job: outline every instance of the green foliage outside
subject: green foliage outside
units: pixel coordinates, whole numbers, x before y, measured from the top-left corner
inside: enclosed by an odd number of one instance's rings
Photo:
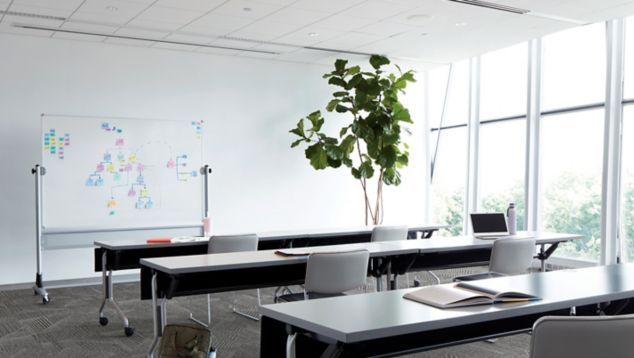
[[[547,231],[580,234],[586,239],[571,242],[560,246],[556,255],[594,260],[599,260],[600,250],[601,187],[599,179],[588,176],[581,176],[571,173],[564,173],[548,188],[543,192],[544,205],[542,213],[543,228]],[[505,211],[510,202],[515,202],[517,209],[517,226],[519,231],[524,227],[525,211],[523,183],[519,182],[504,192],[482,198],[482,211]],[[628,179],[623,186],[622,225],[625,236],[624,251],[626,261],[634,261],[634,180]],[[437,219],[450,225],[448,232],[452,235],[460,235],[462,231],[462,219],[464,208],[463,189],[450,193],[440,207],[442,211],[438,213]]]
[[[329,84],[336,87],[333,98],[326,106],[326,112],[348,113],[352,118],[339,131],[337,136],[330,136],[322,130],[325,120],[320,110],[312,112],[305,118],[300,119],[295,128],[289,131],[296,136],[290,147],[306,144],[305,155],[314,169],[318,170],[343,167],[349,168],[352,176],[360,182],[364,194],[366,221],[371,217],[373,225],[381,223],[383,210],[382,193],[383,184],[398,186],[401,182],[400,170],[408,165],[409,159],[408,145],[402,140],[401,134],[410,132],[404,125],[413,123],[409,112],[399,100],[399,95],[405,92],[408,82],[416,82],[412,71],[403,72],[397,65],[398,75],[386,72],[385,67],[391,63],[385,56],[373,55],[369,60],[372,70],[364,71],[358,66],[348,66],[348,60],[336,59],[334,70],[323,76]],[[376,200],[371,204],[369,179],[377,177],[375,189],[371,189]]]

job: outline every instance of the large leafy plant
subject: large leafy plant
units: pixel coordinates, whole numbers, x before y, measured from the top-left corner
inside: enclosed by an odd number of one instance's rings
[[[409,111],[399,101],[399,94],[404,92],[408,82],[416,82],[412,71],[403,72],[395,64],[398,74],[386,72],[383,66],[390,65],[390,60],[384,56],[374,55],[368,60],[373,70],[364,72],[359,66],[348,66],[348,60],[336,59],[334,71],[323,75],[330,85],[337,87],[337,91],[333,93],[333,99],[326,105],[326,112],[349,113],[351,121],[346,123],[339,131],[338,136],[330,136],[322,130],[325,120],[320,110],[310,113],[306,118],[302,118],[290,132],[299,137],[291,143],[291,147],[306,145],[305,156],[316,170],[345,167],[349,168],[353,177],[359,181],[363,190],[365,205],[365,221],[367,226],[370,218],[373,224],[381,224],[383,216],[383,184],[398,186],[401,182],[400,169],[407,166],[409,156],[408,145],[401,140],[403,132],[410,133],[403,125],[412,123]],[[374,202],[369,198],[374,190]],[[306,119],[310,127],[306,126]]]

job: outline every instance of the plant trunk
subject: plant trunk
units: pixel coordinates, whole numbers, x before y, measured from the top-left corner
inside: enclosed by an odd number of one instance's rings
[[[360,179],[364,197],[365,221],[365,225],[380,225],[383,221],[383,194],[382,190],[383,186],[383,182],[382,179],[383,173],[381,173],[378,180],[376,188],[376,196],[374,197],[374,201],[372,201],[368,192],[369,187],[368,182],[362,179]]]

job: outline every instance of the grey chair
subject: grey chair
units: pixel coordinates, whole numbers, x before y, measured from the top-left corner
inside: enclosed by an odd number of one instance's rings
[[[208,248],[208,253],[213,254],[239,252],[252,251],[257,251],[258,247],[258,236],[255,234],[244,234],[240,235],[220,235],[210,237]],[[195,318],[191,312],[190,314],[190,320],[207,327],[211,324],[211,295],[207,294],[207,324]],[[233,309],[232,307],[233,312],[254,320],[259,320],[259,318],[238,310],[237,310],[234,304]],[[260,306],[260,292],[258,288],[257,292],[258,304]]]
[[[360,287],[365,287],[368,267],[369,253],[367,250],[356,250],[351,251],[324,253],[316,253],[309,255],[307,263],[306,273],[303,293],[283,295],[277,298],[277,302],[281,301],[288,302],[337,296],[343,295],[347,291]],[[286,358],[296,358],[295,345],[297,333],[290,333],[287,338],[286,353]]]
[[[467,281],[497,277],[511,275],[519,274],[527,272],[534,258],[535,252],[535,239],[502,238],[495,240],[491,253],[488,272],[462,276],[454,278],[454,281]]]
[[[530,358],[560,358],[564,357],[585,358],[607,357],[612,358],[628,358],[634,356],[634,341],[631,336],[634,331],[634,314],[618,316],[594,316],[590,317],[572,316],[542,317],[534,324],[530,347]]]
[[[308,258],[303,293],[299,293],[283,295],[277,298],[278,302],[283,301],[287,302],[310,299],[338,296],[342,295],[347,291],[361,287],[365,287],[366,281],[369,257],[369,252],[366,250],[355,250],[351,251],[322,253],[312,253]]]
[[[395,226],[389,226],[377,226],[373,228],[370,242],[378,242],[393,241],[406,240],[408,233],[408,227],[403,225]],[[388,269],[383,263],[381,259],[378,259],[373,262],[372,272],[376,279],[377,292],[382,290],[382,277]]]

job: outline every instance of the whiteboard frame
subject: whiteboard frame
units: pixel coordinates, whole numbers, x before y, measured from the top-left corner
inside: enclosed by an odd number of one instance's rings
[[[147,230],[162,230],[185,229],[200,228],[201,233],[203,229],[202,222],[192,222],[187,223],[168,225],[144,226],[128,226],[108,227],[104,226],[68,227],[57,227],[53,226],[48,228],[43,225],[40,227],[42,235],[78,234],[91,233],[116,232],[142,231]],[[41,113],[40,118],[40,127],[39,136],[42,136],[44,129],[44,117],[78,118],[99,119],[157,121],[172,122],[184,122],[184,119],[146,118],[111,116],[79,115],[73,115],[46,113]],[[203,177],[202,192],[201,219],[209,214],[209,199],[208,176],[211,172],[208,165],[204,164],[204,131],[201,135],[201,167],[199,170]],[[44,157],[44,152],[41,146],[41,137],[40,140],[40,162],[43,163]],[[41,222],[44,222],[44,206],[42,203],[41,208],[42,212],[41,217]],[[41,201],[45,201],[45,193],[43,193]]]

